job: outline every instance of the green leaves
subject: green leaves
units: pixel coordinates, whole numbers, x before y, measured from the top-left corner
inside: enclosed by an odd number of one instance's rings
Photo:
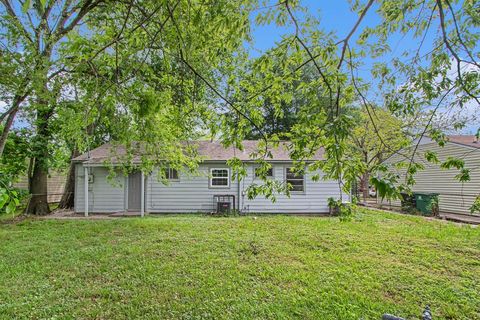
[[[16,208],[20,203],[19,199],[19,195],[17,191],[13,189],[8,186],[9,183],[7,178],[3,174],[0,178],[0,186],[1,184],[0,191],[0,212],[4,211],[8,214],[11,214],[15,212]]]
[[[478,195],[475,199],[475,200],[471,207],[470,206],[470,211],[472,214],[476,213],[480,213],[480,195]]]
[[[437,153],[429,150],[427,150],[424,155],[425,159],[429,162],[435,164],[441,163],[440,162],[437,156]]]
[[[400,195],[399,190],[396,185],[397,185],[399,179],[398,175],[392,173],[388,173],[382,176],[377,176],[371,177],[370,182],[374,185],[379,197],[383,200],[384,199],[397,199]]]
[[[22,6],[22,10],[25,14],[30,8],[31,4],[31,0],[25,0]]]
[[[465,165],[465,161],[462,159],[457,158],[453,157],[448,157],[446,161],[445,161],[439,166],[443,169],[451,169],[449,168],[463,169],[464,165]]]

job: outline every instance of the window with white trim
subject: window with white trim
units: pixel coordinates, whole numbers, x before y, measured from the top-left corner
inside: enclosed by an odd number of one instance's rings
[[[266,173],[266,177],[272,178],[273,176],[273,168],[269,168]],[[259,177],[261,176],[260,171],[261,168],[257,167],[255,169],[255,177]]]
[[[166,168],[164,172],[166,180],[179,180],[178,171],[176,169],[170,168]]]
[[[229,187],[230,183],[230,179],[229,170],[228,168],[214,168],[210,169],[210,187],[215,188],[222,188]]]
[[[304,180],[304,175],[293,171],[293,168],[286,168],[286,183],[291,186],[290,189],[291,192],[303,192],[305,191]]]

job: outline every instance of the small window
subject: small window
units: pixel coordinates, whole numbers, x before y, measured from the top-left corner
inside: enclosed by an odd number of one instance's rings
[[[224,168],[218,169],[215,168],[210,170],[210,187],[217,188],[225,187],[229,187],[230,180],[229,175],[229,169]]]
[[[178,180],[178,171],[176,169],[170,168],[166,168],[165,171],[165,178],[168,180]]]
[[[267,177],[273,177],[273,168],[269,168],[267,171],[266,176]],[[259,177],[260,175],[260,169],[261,168],[257,167],[255,169],[255,177]]]
[[[291,187],[290,191],[295,192],[304,192],[304,175],[296,172],[293,172],[293,168],[286,168],[286,181]]]

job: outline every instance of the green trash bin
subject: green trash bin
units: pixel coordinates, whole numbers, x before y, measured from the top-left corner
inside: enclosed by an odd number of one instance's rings
[[[438,194],[434,193],[414,193],[416,205],[417,210],[418,210],[424,215],[432,215],[438,212]]]

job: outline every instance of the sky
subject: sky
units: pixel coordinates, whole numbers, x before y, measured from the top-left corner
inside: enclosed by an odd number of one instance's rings
[[[306,8],[310,14],[315,16],[320,22],[322,28],[327,32],[331,31],[336,33],[339,39],[343,39],[350,31],[358,19],[358,15],[350,10],[350,5],[348,0],[300,0],[300,5]],[[281,40],[282,35],[289,34],[291,35],[294,31],[293,26],[281,27],[272,24],[270,25],[253,27],[253,45],[249,48],[251,57],[257,57],[269,49],[275,46],[275,43]],[[389,45],[392,49],[392,53],[382,59],[388,60],[399,55],[405,50],[416,49],[419,40],[407,36],[393,35],[390,39]],[[376,11],[377,6],[375,3],[365,17],[357,31],[356,36],[361,32],[358,31],[366,27],[374,27],[379,23],[380,19]],[[373,60],[365,59],[365,66],[359,74],[364,80],[374,82],[369,70],[372,65]],[[472,102],[471,104],[464,106],[462,112],[465,116],[470,117],[480,113],[480,108]],[[471,134],[476,132],[480,125],[477,121],[472,121],[463,129],[458,133]],[[431,48],[432,40],[427,38],[424,45],[425,51]],[[356,39],[354,34],[351,41],[352,45]],[[278,1],[272,1],[273,4]],[[374,100],[375,96],[370,98]]]
[[[357,18],[357,14],[350,11],[348,1],[344,0],[301,0],[300,4],[308,9],[309,13],[320,19],[323,28],[327,31],[334,31],[339,33],[339,36],[348,34]],[[263,52],[268,49],[273,47],[276,41],[281,40],[281,35],[287,33],[291,34],[294,27],[280,28],[274,25],[269,25],[267,26],[254,26],[253,35],[255,46],[258,51],[251,54],[253,56],[258,56],[259,52]],[[364,21],[366,25],[375,23],[375,15],[369,14]]]
[[[350,31],[358,18],[358,15],[350,10],[350,5],[348,0],[299,0],[301,5],[307,9],[310,15],[315,16],[320,22],[321,28],[328,32],[336,32],[338,39],[343,39]],[[275,46],[276,42],[281,40],[282,35],[289,34],[291,35],[294,31],[293,26],[279,27],[273,24],[262,26],[257,26],[253,24],[253,43],[249,50],[251,57],[257,57],[269,49]],[[404,37],[397,35],[391,37],[389,45],[393,50],[392,54],[383,58],[384,60],[388,60],[394,56],[398,56],[404,49],[415,49],[417,40],[413,41],[408,37]],[[356,34],[352,37],[351,44],[353,44],[361,29],[367,26],[372,27],[376,26],[380,20],[376,12],[377,4],[374,4],[369,12],[363,20]],[[369,71],[373,61],[372,59],[364,59],[365,67],[359,72],[359,76],[368,81],[375,82]],[[472,104],[466,106],[464,111],[466,114],[473,115],[480,112],[479,107]],[[462,130],[462,133],[474,133],[480,125],[480,123],[470,123],[466,128]],[[0,101],[0,111],[5,108],[2,101]],[[427,39],[425,47],[428,49],[430,47]],[[370,99],[374,101],[376,97],[370,94]],[[271,4],[278,3],[278,0],[271,0]]]

